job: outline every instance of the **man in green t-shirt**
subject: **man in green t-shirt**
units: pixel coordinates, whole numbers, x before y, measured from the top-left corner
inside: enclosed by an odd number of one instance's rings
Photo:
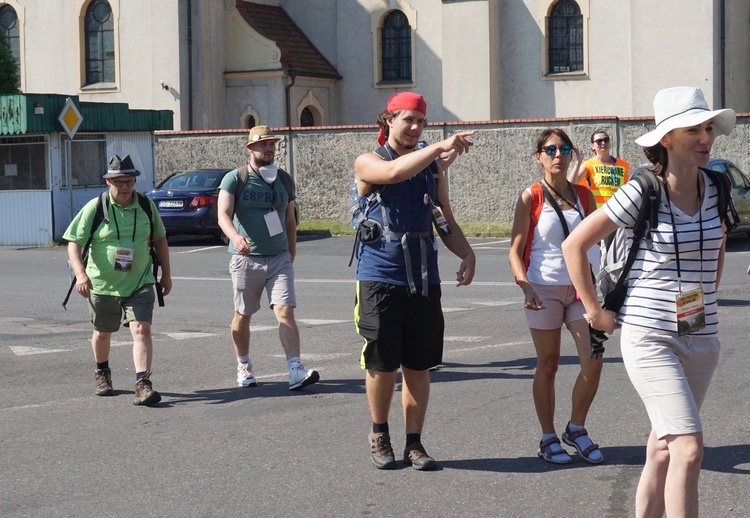
[[[237,384],[242,387],[257,387],[258,383],[253,373],[249,353],[251,316],[260,309],[262,293],[266,291],[269,303],[279,324],[279,337],[288,362],[290,390],[297,390],[317,382],[319,377],[318,371],[305,369],[300,360],[300,338],[294,315],[296,304],[293,262],[296,251],[296,224],[293,201],[295,197],[293,185],[287,190],[278,168],[273,165],[278,137],[272,134],[268,126],[256,126],[250,130],[247,146],[250,158],[243,190],[237,193],[242,177],[238,169],[224,176],[219,188],[218,219],[221,229],[230,241],[229,251],[232,255],[229,267],[233,283],[235,311],[231,325],[231,336],[237,359]]]
[[[110,161],[108,171],[104,176],[109,189],[107,202],[108,218],[92,229],[100,196],[88,202],[75,217],[62,237],[68,242],[68,255],[71,269],[76,278],[75,288],[78,293],[88,300],[89,311],[94,328],[92,344],[96,366],[96,394],[100,396],[114,396],[109,358],[111,335],[122,325],[129,327],[133,340],[133,352],[136,376],[134,405],[153,405],[161,400],[160,394],[154,390],[150,380],[153,349],[151,327],[155,293],[149,242],[152,241],[162,270],[159,286],[165,296],[172,288],[168,245],[164,226],[152,201],[146,200],[151,206],[151,216],[153,223],[153,236],[148,215],[141,206],[134,188],[136,177],[140,175],[129,156],[121,158],[115,154]],[[89,259],[85,265],[82,259],[82,249],[90,238]]]

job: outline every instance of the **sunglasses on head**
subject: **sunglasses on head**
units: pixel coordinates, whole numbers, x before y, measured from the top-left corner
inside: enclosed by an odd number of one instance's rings
[[[594,140],[594,144],[595,142],[598,146],[599,145],[605,144],[610,142],[610,138],[608,137],[604,137],[606,138],[602,138]]]
[[[557,146],[551,145],[542,148],[542,150],[547,156],[552,157],[556,156],[556,151],[559,149],[561,156],[568,156],[572,153],[573,147],[569,145]]]

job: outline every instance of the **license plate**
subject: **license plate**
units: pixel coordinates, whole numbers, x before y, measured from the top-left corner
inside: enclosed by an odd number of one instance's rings
[[[183,206],[183,201],[179,200],[163,200],[159,202],[159,207],[162,208],[182,208]]]

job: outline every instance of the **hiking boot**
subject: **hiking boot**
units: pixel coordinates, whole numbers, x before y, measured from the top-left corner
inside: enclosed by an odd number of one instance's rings
[[[157,391],[153,390],[152,383],[149,378],[151,373],[147,372],[141,379],[136,382],[135,387],[135,399],[133,403],[135,405],[153,405],[159,403],[161,400],[161,396]]]
[[[432,470],[437,468],[437,464],[435,460],[428,455],[421,443],[414,443],[406,447],[404,451],[404,457],[403,462],[417,470]]]
[[[252,363],[242,363],[238,364],[237,371],[237,382],[240,387],[258,387],[258,383],[252,371]]]
[[[95,392],[97,396],[110,396],[114,395],[114,392],[112,384],[111,371],[108,367],[105,369],[99,369],[95,370],[95,376],[96,388]]]
[[[369,437],[371,452],[371,456],[372,462],[376,468],[385,470],[389,469],[393,469],[397,466],[394,453],[390,441],[390,437],[388,433],[374,434],[370,432]]]
[[[318,382],[320,378],[318,372],[314,370],[306,370],[300,362],[293,362],[289,369],[289,390],[291,391],[298,390]]]

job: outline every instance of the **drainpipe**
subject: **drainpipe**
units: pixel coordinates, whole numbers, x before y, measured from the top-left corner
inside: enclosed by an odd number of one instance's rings
[[[288,139],[287,148],[288,146],[287,163],[288,171],[294,178],[293,144],[291,130],[291,111],[290,90],[295,84],[297,72],[292,69],[287,70],[284,74],[290,77],[290,83],[285,88],[286,114],[286,123],[288,130]]]
[[[286,112],[286,123],[287,127],[291,128],[291,114],[290,91],[295,84],[297,74],[296,70],[290,69],[285,71],[285,75],[289,76],[291,81],[285,88]]]
[[[187,0],[187,28],[187,55],[188,97],[188,130],[193,130],[193,85],[192,56],[192,0]]]
[[[725,109],[726,105],[726,36],[726,0],[722,0],[720,3],[720,91],[720,107]]]

